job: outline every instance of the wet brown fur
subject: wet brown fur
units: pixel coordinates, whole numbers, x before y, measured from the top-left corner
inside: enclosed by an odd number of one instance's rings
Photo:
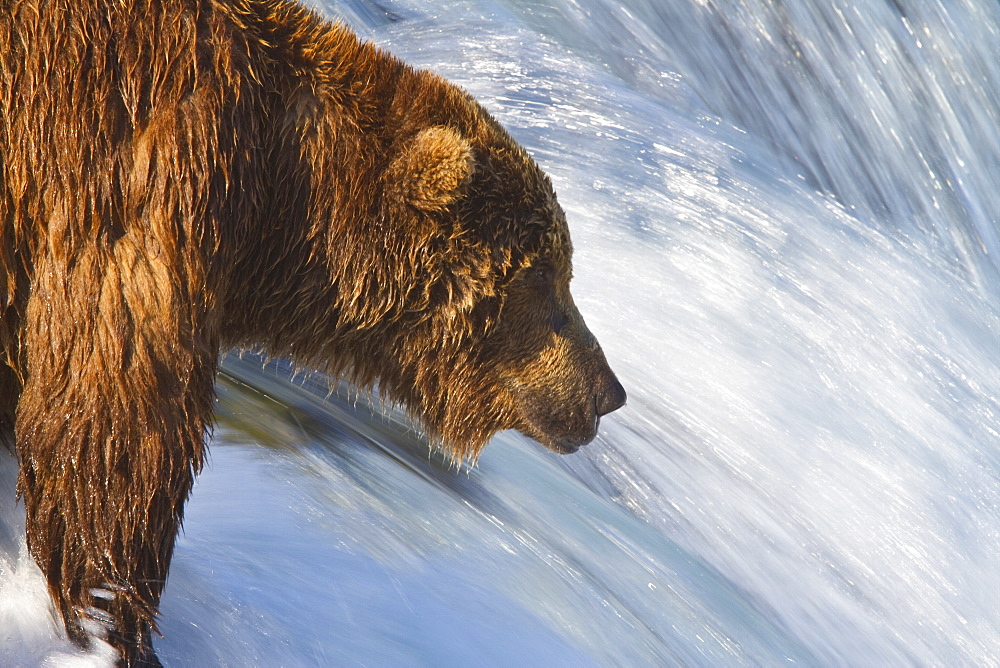
[[[347,378],[407,407],[454,458],[474,458],[494,431],[518,428],[556,450],[571,450],[594,435],[595,403],[616,404],[619,388],[569,296],[570,246],[566,224],[546,176],[470,96],[431,73],[415,70],[292,2],[272,0],[0,0],[0,355],[0,435],[18,449],[30,551],[43,571],[72,638],[86,645],[81,622],[90,617],[107,623],[112,641],[130,664],[153,657],[148,643],[184,504],[203,459],[219,350],[252,345]]]

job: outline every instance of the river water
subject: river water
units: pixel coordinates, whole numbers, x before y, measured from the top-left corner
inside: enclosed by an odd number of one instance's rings
[[[499,434],[475,467],[449,468],[399,416],[317,376],[245,353],[224,359],[210,462],[194,490],[163,601],[158,653],[167,666],[444,665],[1000,665],[1000,7],[991,0],[814,2],[731,0],[608,3],[602,0],[356,2],[322,6],[415,65],[432,68],[476,94],[551,174],[574,233],[576,301],[630,394],[627,407],[603,420],[600,438],[576,455],[558,458],[516,434]],[[0,469],[0,665],[106,665],[106,652],[77,653],[59,634],[37,570],[24,555],[22,506],[13,504],[14,462],[6,456]]]

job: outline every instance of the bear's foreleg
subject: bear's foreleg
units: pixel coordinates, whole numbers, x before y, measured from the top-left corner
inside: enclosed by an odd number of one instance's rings
[[[25,502],[28,547],[44,573],[70,636],[83,647],[97,622],[128,665],[156,664],[150,640],[186,498],[202,461],[204,433],[212,404],[216,351],[199,339],[192,304],[160,258],[134,252],[125,239],[106,255],[82,254],[60,267],[38,264],[27,309],[22,342],[27,373],[16,417],[16,439],[21,462],[19,490]]]

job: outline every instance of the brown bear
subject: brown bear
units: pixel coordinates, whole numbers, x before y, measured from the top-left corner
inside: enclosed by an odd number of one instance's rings
[[[517,429],[559,453],[572,452],[595,436],[599,418],[623,405],[626,395],[570,297],[571,248],[567,225],[547,177],[489,114],[463,91],[429,72],[415,70],[290,0],[5,0],[0,16],[0,428],[18,453],[29,549],[45,575],[70,637],[86,645],[86,620],[101,622],[126,664],[156,663],[149,641],[184,504],[203,459],[219,351],[253,346],[335,374],[408,408],[432,439],[455,458],[474,458],[497,430]]]

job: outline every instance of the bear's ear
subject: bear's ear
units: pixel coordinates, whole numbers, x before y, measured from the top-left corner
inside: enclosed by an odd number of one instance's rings
[[[458,199],[474,168],[472,151],[468,141],[452,128],[441,126],[434,126],[421,131],[405,145],[402,151],[393,161],[390,172],[400,195],[407,204],[424,211],[441,211]]]

